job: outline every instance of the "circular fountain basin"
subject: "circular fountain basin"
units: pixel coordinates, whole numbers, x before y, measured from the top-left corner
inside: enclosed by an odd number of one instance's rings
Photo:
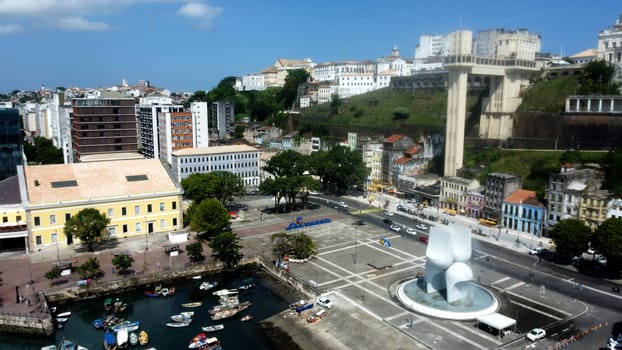
[[[418,313],[438,318],[454,320],[469,320],[496,312],[499,306],[499,302],[492,292],[475,283],[471,282],[473,295],[473,302],[469,305],[457,305],[449,304],[441,294],[437,293],[428,294],[426,291],[425,280],[421,278],[415,278],[402,283],[397,290],[397,296],[400,302],[406,307]]]

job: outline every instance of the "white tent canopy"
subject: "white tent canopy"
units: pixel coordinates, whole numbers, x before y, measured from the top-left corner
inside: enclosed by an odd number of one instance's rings
[[[516,320],[505,316],[499,313],[495,313],[483,316],[477,318],[478,323],[483,323],[487,325],[500,331],[511,327],[516,325]]]

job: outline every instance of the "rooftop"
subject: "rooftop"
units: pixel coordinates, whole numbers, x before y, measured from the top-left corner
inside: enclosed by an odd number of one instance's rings
[[[405,135],[398,134],[394,134],[384,139],[384,142],[387,143],[393,143],[403,138],[404,136]]]
[[[244,145],[227,145],[223,146],[218,146],[191,148],[187,148],[178,150],[173,152],[173,156],[183,156],[206,155],[217,154],[232,153],[249,152],[258,151],[260,150],[252,146]]]
[[[15,175],[0,181],[0,205],[4,205],[17,204],[21,203],[21,199],[19,187],[19,182],[18,177],[19,176]]]
[[[35,205],[58,202],[88,200],[106,198],[124,197],[143,194],[182,191],[175,183],[162,163],[156,159],[141,159],[139,160],[125,160],[64,164],[56,164],[33,166],[26,166],[24,171],[29,201],[31,205]]]
[[[518,189],[507,197],[504,201],[509,203],[516,204],[520,204],[524,201],[531,197],[536,197],[536,195],[535,191],[528,190],[522,189]]]

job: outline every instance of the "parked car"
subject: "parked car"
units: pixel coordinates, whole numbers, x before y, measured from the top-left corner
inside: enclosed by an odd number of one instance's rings
[[[390,227],[390,229],[396,232],[400,232],[401,231],[401,227],[397,225],[393,224]]]
[[[418,240],[419,238],[419,242],[420,241],[427,244],[429,240],[428,236],[420,235],[422,236],[419,236]]]
[[[539,247],[535,248],[531,248],[529,251],[529,254],[532,255],[540,255],[543,251],[543,249]]]
[[[424,224],[420,223],[420,224],[415,225],[416,228],[420,230],[426,231],[428,228],[428,226]]]
[[[588,248],[586,252],[588,252],[586,253],[592,255],[596,254],[596,253],[595,249],[590,247],[591,248]]]
[[[333,304],[331,300],[330,300],[326,297],[321,297],[317,299],[317,304],[321,306],[329,309],[333,307]]]
[[[348,206],[345,202],[341,201],[337,203],[339,207],[344,208],[346,208]]]
[[[391,220],[387,218],[386,218],[382,220],[385,224],[391,225],[393,224],[392,220]]]
[[[418,233],[412,228],[407,228],[406,231],[406,233],[411,235],[415,235]]]
[[[546,331],[543,329],[539,328],[535,328],[531,330],[526,334],[526,338],[530,340],[531,341],[535,341],[544,338],[546,335]]]
[[[384,215],[389,216],[394,216],[394,213],[390,211],[384,211]]]
[[[601,264],[606,264],[607,262],[607,261],[606,257],[602,255],[598,255],[597,257],[596,255],[595,261]]]

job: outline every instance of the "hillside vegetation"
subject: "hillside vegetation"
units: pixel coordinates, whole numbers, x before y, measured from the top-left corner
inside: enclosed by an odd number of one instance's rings
[[[566,97],[577,93],[579,88],[579,82],[576,76],[565,76],[554,79],[543,81],[539,81],[528,87],[524,92],[522,102],[517,111],[533,111],[555,113],[559,113],[564,112]]]

